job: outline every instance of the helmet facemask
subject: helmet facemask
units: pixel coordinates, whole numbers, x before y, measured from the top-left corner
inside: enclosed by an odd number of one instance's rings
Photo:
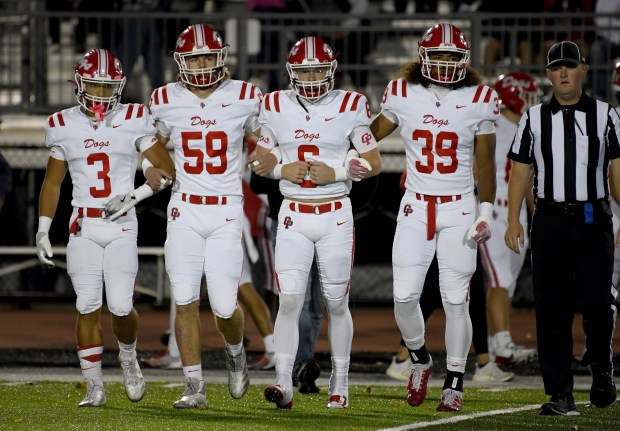
[[[434,82],[441,84],[449,84],[459,82],[465,78],[470,55],[468,50],[452,49],[448,50],[440,49],[432,49],[420,47],[419,52],[422,66],[421,69],[422,75]],[[447,53],[451,55],[460,56],[460,60],[456,61],[452,60],[433,60],[430,58],[433,53]]]
[[[187,84],[196,87],[203,88],[212,86],[224,78],[226,69],[224,63],[227,52],[226,47],[219,49],[197,49],[191,52],[185,53],[174,52],[174,58],[179,67],[180,79]],[[209,55],[216,56],[216,66],[197,69],[188,68],[188,60],[195,56]]]
[[[75,77],[77,100],[84,109],[95,114],[96,121],[102,121],[107,113],[111,112],[117,105],[120,101],[121,96],[126,80],[125,76],[121,79],[101,78],[96,77],[92,78],[83,77],[79,73],[75,73]],[[87,92],[86,84],[101,85],[111,88],[111,94],[107,96],[92,95]]]
[[[335,82],[335,73],[337,66],[337,60],[322,63],[317,60],[312,60],[308,61],[304,59],[303,64],[293,64],[287,62],[286,67],[290,77],[292,87],[296,94],[305,99],[313,101],[320,99],[329,93],[334,88]],[[304,80],[302,75],[306,72],[314,71],[314,80]]]

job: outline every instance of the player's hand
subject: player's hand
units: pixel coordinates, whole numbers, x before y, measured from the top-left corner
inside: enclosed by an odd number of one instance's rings
[[[524,231],[522,226],[520,222],[512,223],[511,224],[509,220],[508,224],[504,239],[507,246],[509,248],[516,253],[520,255],[520,249],[524,247]]]
[[[282,178],[287,180],[296,184],[301,184],[305,177],[307,173],[310,165],[306,162],[300,161],[296,161],[296,162],[284,165],[282,168]]]
[[[54,256],[53,255],[51,244],[49,240],[49,236],[47,232],[38,232],[36,235],[36,250],[37,256],[41,263],[45,265],[49,268],[54,268],[55,266],[54,262],[50,259]]]
[[[153,167],[149,167],[144,173],[146,179],[148,184],[154,192],[160,191],[164,189],[173,183],[173,177],[164,170],[159,168]]]
[[[478,244],[482,244],[491,238],[491,234],[490,223],[486,218],[482,216],[478,218],[470,228],[467,235],[467,240],[474,239]]]
[[[335,170],[331,167],[327,165],[323,162],[314,161],[310,161],[309,164],[310,180],[311,178],[312,183],[319,185],[323,185],[335,182]]]
[[[105,210],[105,218],[111,220],[109,221],[114,221],[120,217],[136,205],[138,201],[133,191],[131,191],[123,195],[118,195],[113,198],[104,204]]]
[[[368,161],[362,158],[352,158],[346,167],[347,171],[347,175],[354,181],[359,181],[365,178],[368,172],[372,171],[372,167]]]
[[[259,156],[255,155],[248,157],[248,167],[256,174],[263,177],[267,177],[269,173],[271,173],[278,162],[276,156],[271,153],[269,153]]]

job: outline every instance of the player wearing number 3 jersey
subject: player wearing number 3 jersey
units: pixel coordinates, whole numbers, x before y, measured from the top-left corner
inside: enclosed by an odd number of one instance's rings
[[[438,259],[440,288],[446,319],[447,374],[438,411],[460,411],[463,403],[463,375],[472,337],[468,298],[469,283],[476,266],[477,243],[485,242],[489,237],[495,191],[495,138],[493,122],[497,120],[500,114],[496,91],[480,83],[480,76],[469,67],[470,48],[462,32],[451,24],[438,24],[428,30],[419,43],[419,59],[405,67],[401,78],[389,83],[384,94],[381,113],[373,122],[371,128],[377,140],[384,138],[398,126],[405,146],[407,162],[406,192],[401,202],[393,248],[393,261],[395,317],[414,364],[408,387],[408,403],[415,407],[424,401],[428,379],[432,371],[432,361],[424,344],[424,322],[419,303],[426,273],[435,253]],[[477,212],[473,171],[474,160],[476,164],[478,197],[481,203]]]
[[[353,328],[348,302],[354,247],[354,230],[351,204],[348,196],[351,186],[350,179],[360,180],[380,173],[381,164],[376,142],[369,129],[370,115],[367,99],[359,93],[333,90],[337,61],[331,48],[317,37],[305,37],[294,45],[287,59],[287,67],[293,89],[266,94],[262,102],[260,118],[261,134],[257,151],[259,158],[269,152],[277,145],[282,154],[282,164],[276,165],[272,177],[281,178],[280,189],[284,197],[279,213],[275,255],[275,267],[280,295],[280,304],[275,325],[276,384],[265,389],[265,397],[282,409],[291,409],[293,395],[292,372],[299,341],[298,323],[304,300],[308,276],[315,254],[326,304],[330,315],[329,334],[332,357],[332,372],[329,388],[328,408],[348,408],[348,374]],[[346,158],[352,142],[360,157]],[[256,172],[262,163],[258,160],[251,164]]]
[[[168,209],[167,238],[165,245],[165,262],[176,305],[175,329],[186,381],[185,393],[174,404],[175,408],[206,408],[207,400],[201,365],[201,333],[199,315],[200,289],[202,274],[206,277],[210,305],[215,316],[216,326],[223,336],[226,346],[229,393],[234,398],[242,398],[249,384],[245,352],[242,345],[244,316],[237,304],[237,292],[243,265],[242,230],[244,216],[242,186],[240,173],[244,133],[256,131],[261,92],[256,86],[242,81],[231,80],[225,65],[226,47],[220,35],[208,25],[189,26],[178,38],[174,55],[179,68],[179,81],[153,90],[150,105],[160,138],[164,142],[172,141],[174,149],[176,176]]]
[[[116,195],[130,193],[134,187],[134,178],[140,152],[149,157],[157,167],[165,169],[169,176],[173,174],[174,168],[166,150],[153,136],[155,130],[150,112],[143,104],[119,104],[125,78],[120,62],[109,50],[95,49],[84,55],[75,68],[76,93],[79,105],[56,113],[50,116],[46,125],[46,146],[51,149],[46,174],[41,190],[39,204],[39,225],[36,237],[37,255],[43,264],[53,268],[52,251],[48,234],[59,200],[61,185],[68,171],[73,184],[72,199],[73,212],[69,224],[69,242],[67,248],[67,270],[76,293],[77,322],[76,329],[78,352],[83,376],[87,383],[87,394],[79,407],[99,407],[107,404],[102,378],[103,335],[101,325],[101,318],[104,284],[108,309],[112,315],[112,327],[119,344],[119,354],[127,396],[132,402],[140,401],[145,392],[145,383],[136,360],[136,344],[138,328],[138,315],[133,306],[133,295],[138,267],[137,235],[138,225],[134,208],[119,214],[117,220],[104,219],[106,203]],[[154,192],[145,184],[137,195],[150,195]]]

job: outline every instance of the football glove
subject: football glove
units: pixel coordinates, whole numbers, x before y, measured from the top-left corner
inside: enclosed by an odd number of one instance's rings
[[[354,181],[360,181],[365,178],[366,174],[373,170],[370,164],[366,159],[354,157],[349,162],[347,166],[347,173],[348,177]]]
[[[45,265],[49,268],[54,268],[55,266],[54,262],[50,259],[54,256],[53,255],[48,233],[46,232],[38,232],[36,235],[36,250],[37,256],[41,263]]]
[[[111,221],[115,221],[134,207],[141,201],[146,198],[153,195],[153,191],[148,184],[144,184],[138,188],[123,195],[117,195],[109,201],[104,204],[105,214],[104,218],[108,219]]]
[[[491,231],[490,227],[493,211],[493,204],[486,202],[482,202],[479,206],[479,216],[469,230],[467,236],[467,240],[474,239],[478,244],[482,244],[491,238]]]

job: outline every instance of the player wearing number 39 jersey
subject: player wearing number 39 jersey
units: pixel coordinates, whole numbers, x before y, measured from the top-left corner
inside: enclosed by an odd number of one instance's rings
[[[244,213],[240,170],[242,159],[244,133],[253,133],[258,127],[257,118],[262,95],[258,87],[245,82],[230,79],[225,63],[227,49],[220,35],[208,25],[191,25],[178,36],[174,57],[179,67],[179,81],[154,90],[150,102],[160,141],[173,143],[176,175],[168,210],[167,235],[165,246],[166,268],[176,304],[175,328],[186,382],[185,392],[174,404],[175,408],[206,408],[207,400],[201,365],[201,334],[199,312],[201,277],[205,274],[210,305],[214,314],[217,327],[223,336],[226,346],[229,393],[234,398],[242,398],[249,385],[245,351],[242,344],[244,320],[243,311],[237,304],[237,293],[243,266],[242,232]]]
[[[119,104],[125,78],[120,62],[110,51],[96,48],[84,55],[75,68],[75,81],[79,105],[56,113],[50,116],[46,125],[46,146],[51,149],[45,179],[41,189],[39,205],[39,228],[36,236],[37,254],[42,263],[50,267],[54,266],[48,232],[57,208],[62,181],[68,170],[73,184],[72,199],[73,212],[70,220],[67,253],[67,270],[77,296],[76,305],[78,316],[76,325],[78,352],[83,376],[87,383],[87,394],[79,407],[98,407],[107,404],[102,379],[101,359],[103,350],[103,337],[100,320],[104,285],[114,333],[119,343],[119,354],[127,396],[132,402],[140,401],[145,392],[145,383],[136,360],[136,343],[138,327],[138,315],[133,306],[133,295],[138,265],[137,236],[137,219],[134,209],[119,214],[117,220],[105,219],[105,204],[117,194],[124,195],[133,191],[135,172],[141,152],[171,176],[174,169],[167,151],[154,137],[155,128],[149,110],[143,104]],[[138,194],[150,195],[154,192],[145,184]]]
[[[401,202],[393,248],[395,317],[414,364],[408,387],[408,403],[416,407],[424,401],[428,379],[432,371],[432,361],[424,344],[424,322],[419,303],[426,273],[435,253],[438,259],[440,288],[446,319],[447,374],[438,411],[460,411],[463,403],[463,375],[472,337],[468,298],[469,283],[476,266],[477,244],[489,239],[495,191],[495,138],[493,122],[497,120],[500,112],[496,93],[493,89],[481,84],[480,76],[469,66],[470,47],[461,30],[449,24],[438,24],[428,30],[419,43],[419,60],[404,67],[402,77],[389,83],[384,94],[381,113],[373,122],[371,128],[378,141],[399,127],[405,148],[407,161],[406,192]],[[473,171],[475,160],[478,196],[481,203],[477,212]]]
[[[291,409],[293,395],[292,372],[299,341],[298,323],[304,300],[308,276],[315,254],[326,304],[330,314],[329,335],[332,357],[332,370],[327,408],[348,408],[348,374],[353,328],[348,302],[354,247],[354,230],[351,204],[348,196],[351,185],[350,179],[360,180],[378,174],[382,168],[376,142],[369,129],[370,115],[367,99],[359,93],[333,90],[337,61],[331,47],[317,37],[305,37],[294,45],[287,59],[287,67],[293,89],[267,94],[262,101],[260,114],[261,134],[257,151],[259,158],[250,165],[258,173],[263,173],[260,158],[276,148],[282,155],[282,163],[275,166],[271,177],[281,178],[280,189],[284,198],[279,214],[275,256],[275,267],[280,294],[280,305],[275,325],[276,384],[265,389],[265,398],[283,409]],[[357,152],[346,157],[352,143]]]

